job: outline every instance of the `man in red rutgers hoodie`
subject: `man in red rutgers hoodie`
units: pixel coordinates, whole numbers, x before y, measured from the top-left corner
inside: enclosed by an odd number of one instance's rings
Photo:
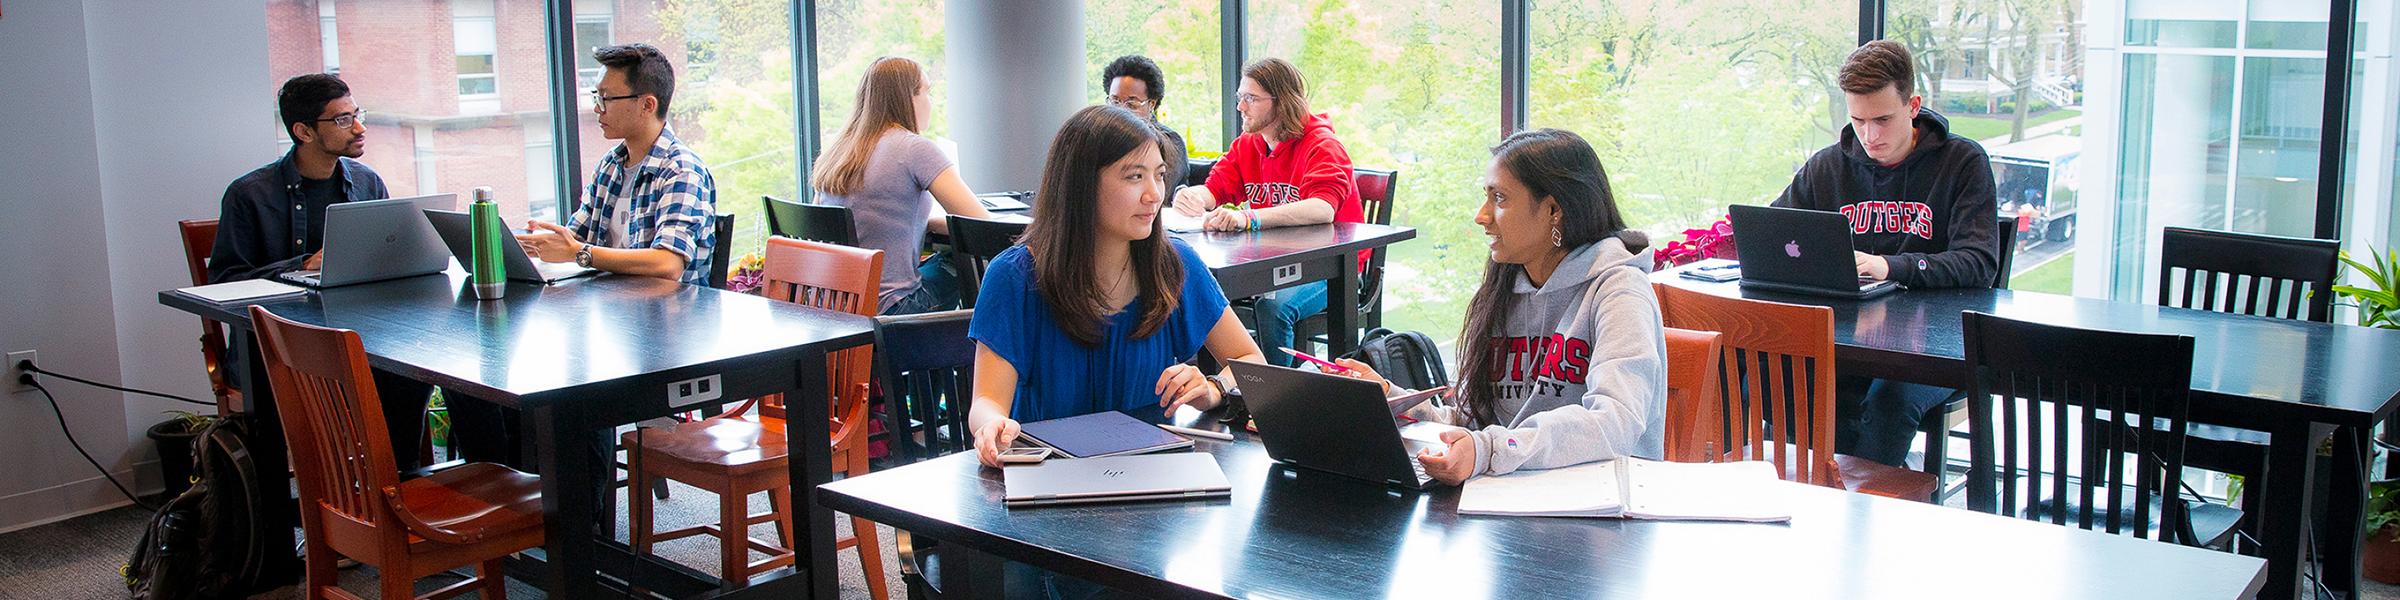
[[[1254,62],[1244,69],[1235,107],[1241,116],[1244,133],[1233,141],[1203,187],[1185,188],[1175,197],[1174,208],[1188,216],[1206,215],[1203,225],[1213,231],[1233,231],[1342,222],[1363,222],[1363,211],[1353,177],[1351,160],[1324,115],[1309,113],[1301,73],[1287,61],[1271,58]],[[1293,323],[1325,310],[1327,282],[1320,281],[1277,291],[1260,297],[1255,307],[1260,340],[1270,361],[1289,367],[1290,357],[1273,349],[1293,345]],[[1362,251],[1358,262],[1364,266],[1368,256]]]

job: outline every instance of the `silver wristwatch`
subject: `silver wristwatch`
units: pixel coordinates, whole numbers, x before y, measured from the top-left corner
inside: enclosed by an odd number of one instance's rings
[[[590,248],[591,244],[582,244],[576,252],[574,260],[577,265],[584,268],[593,268],[593,257]]]

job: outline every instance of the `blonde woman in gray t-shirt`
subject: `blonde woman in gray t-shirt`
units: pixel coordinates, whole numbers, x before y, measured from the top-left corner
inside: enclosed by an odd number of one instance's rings
[[[945,214],[989,218],[950,160],[932,142],[920,134],[930,111],[929,87],[919,64],[907,58],[884,57],[874,61],[860,84],[856,105],[846,126],[811,168],[810,181],[820,204],[850,207],[860,247],[885,251],[879,307],[882,314],[907,314],[955,308],[959,302],[959,276],[944,256],[936,255],[919,264],[909,259],[917,256],[929,232],[946,232]]]

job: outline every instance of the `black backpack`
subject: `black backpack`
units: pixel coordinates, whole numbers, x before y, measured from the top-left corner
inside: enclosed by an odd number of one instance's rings
[[[253,530],[254,507],[259,506],[256,467],[245,442],[244,427],[240,418],[221,418],[204,430],[193,445],[194,461],[201,475],[188,490],[169,501],[154,515],[124,571],[130,597],[137,600],[171,600],[243,597],[259,590],[267,558],[264,540]]]
[[[1414,331],[1396,332],[1382,327],[1368,331],[1355,353],[1361,361],[1372,367],[1396,388],[1420,390],[1449,385],[1450,379],[1439,350],[1432,339],[1423,333]]]

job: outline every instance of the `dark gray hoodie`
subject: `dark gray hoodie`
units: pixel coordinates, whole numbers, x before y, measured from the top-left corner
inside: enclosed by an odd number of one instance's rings
[[[1483,426],[1475,432],[1477,452],[1475,474],[1503,475],[1519,469],[1555,468],[1631,455],[1655,459],[1663,456],[1665,385],[1663,326],[1655,294],[1648,278],[1652,252],[1631,253],[1616,236],[1573,249],[1539,289],[1521,277],[1505,300],[1514,303],[1507,320],[1482,347],[1504,355],[1494,363],[1498,373],[1495,411],[1506,423],[1476,424],[1463,406],[1421,405],[1410,412],[1413,418],[1465,427]]]

